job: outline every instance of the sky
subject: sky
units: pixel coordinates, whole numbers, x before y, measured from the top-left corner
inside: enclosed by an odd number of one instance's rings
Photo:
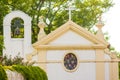
[[[110,37],[109,41],[108,41],[111,45],[112,46],[114,47],[116,51],[120,52],[120,0],[113,0],[114,6],[110,8],[110,10],[105,13],[104,13],[102,17],[105,25],[104,26],[102,30],[104,31],[102,32],[108,32],[108,34]]]

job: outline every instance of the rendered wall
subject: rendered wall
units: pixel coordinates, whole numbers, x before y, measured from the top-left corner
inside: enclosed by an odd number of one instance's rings
[[[62,62],[63,61],[63,57],[64,57],[67,51],[68,50],[57,50],[55,51],[51,50],[47,52],[47,61],[59,61],[58,62],[51,63],[48,63],[47,65],[47,69],[48,79],[51,80],[74,80],[72,79],[77,80],[96,80],[96,70],[95,65],[96,67],[95,63],[83,63],[81,62],[77,65],[79,66],[76,71],[72,72],[68,72],[66,71]],[[78,60],[94,60],[95,58],[95,51],[91,50],[73,50],[73,53],[74,51],[77,56],[78,54]],[[61,63],[57,63],[59,62],[60,62]]]

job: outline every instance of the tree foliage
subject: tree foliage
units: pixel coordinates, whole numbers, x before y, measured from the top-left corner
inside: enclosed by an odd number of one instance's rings
[[[3,24],[2,26],[3,17],[10,12],[16,10],[20,10],[26,13],[32,17],[32,35],[33,42],[35,42],[37,38],[37,34],[39,29],[38,30],[37,24],[39,20],[39,16],[44,16],[44,21],[46,22],[47,26],[45,29],[46,33],[48,34],[64,23],[68,20],[68,11],[65,10],[68,6],[69,3],[73,5],[76,9],[77,10],[72,11],[72,20],[78,24],[90,30],[92,27],[96,22],[97,17],[108,10],[112,5],[112,1],[108,0],[74,0],[74,2],[70,0],[38,0],[1,0],[0,3],[0,17],[1,15],[0,26],[1,30],[0,32],[2,35],[3,31],[2,33]]]

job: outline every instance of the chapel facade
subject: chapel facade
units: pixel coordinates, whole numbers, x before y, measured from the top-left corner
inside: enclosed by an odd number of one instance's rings
[[[70,20],[64,24],[54,31],[47,35],[46,35],[44,31],[45,23],[43,22],[39,22],[38,26],[40,27],[40,31],[38,35],[38,40],[37,42],[33,44],[33,49],[34,47],[35,51],[27,56],[28,61],[29,60],[32,60],[32,57],[37,55],[37,58],[38,66],[42,67],[46,72],[49,80],[92,80],[118,80],[118,61],[119,61],[116,55],[110,52],[108,48],[109,44],[109,43],[104,40],[104,37],[102,32],[103,22],[102,24],[100,19],[96,25],[98,28],[97,34],[96,35],[91,33],[75,23],[71,20]]]

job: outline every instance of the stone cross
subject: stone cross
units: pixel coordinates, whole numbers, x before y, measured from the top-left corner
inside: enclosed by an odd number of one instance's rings
[[[70,6],[69,4],[69,6],[66,10],[70,11],[69,12],[69,20],[71,20],[71,11],[74,10],[75,10],[75,8]]]

